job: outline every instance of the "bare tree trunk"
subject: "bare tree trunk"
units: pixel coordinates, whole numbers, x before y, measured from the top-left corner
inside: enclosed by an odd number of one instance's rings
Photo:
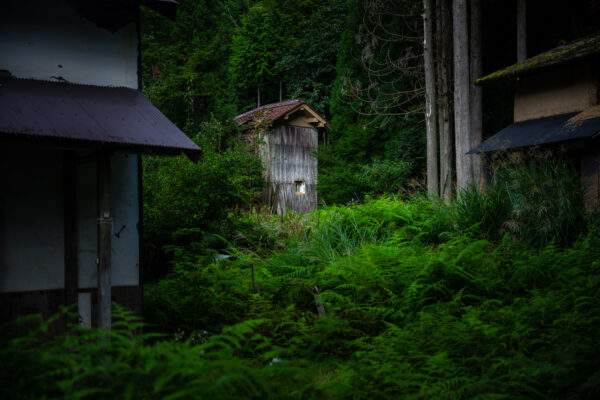
[[[470,130],[471,120],[470,116],[469,49],[468,27],[467,14],[467,0],[453,0],[453,38],[454,60],[454,105],[455,127],[456,166],[457,182],[457,190],[461,189],[473,183],[473,172],[470,157],[466,153],[470,150],[471,138]]]
[[[517,61],[520,62],[527,58],[527,49],[526,14],[526,0],[517,0]]]
[[[260,86],[257,86],[257,107],[260,107],[261,103],[261,97],[260,90]]]
[[[282,99],[282,82],[280,79],[279,84],[279,100],[280,102],[284,101]]]
[[[427,180],[428,194],[431,196],[439,196],[438,152],[437,149],[438,145],[436,125],[436,112],[435,108],[436,92],[436,88],[433,52],[433,37],[431,0],[424,0],[424,11],[423,15],[424,29],[424,58],[425,80],[426,91],[425,100],[425,114],[427,142]]]
[[[481,35],[482,25],[481,0],[471,0],[470,48],[470,79],[471,95],[470,99],[471,127],[471,137],[469,150],[479,145],[482,140],[482,89],[474,84],[475,80],[482,76],[482,50]],[[481,157],[477,153],[469,156],[471,160],[473,175],[473,182],[480,187],[482,186],[484,177]]]
[[[453,191],[454,151],[451,94],[451,68],[449,68],[452,62],[452,19],[450,7],[450,0],[437,0],[437,16],[436,23],[438,58],[437,56],[438,72],[438,82],[439,110],[438,116],[439,122],[440,154],[440,189],[442,199],[447,202],[451,200]]]

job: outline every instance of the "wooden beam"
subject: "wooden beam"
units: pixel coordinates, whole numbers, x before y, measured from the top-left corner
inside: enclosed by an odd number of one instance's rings
[[[63,155],[63,187],[64,209],[64,264],[65,305],[70,306],[78,302],[78,274],[77,251],[77,224],[76,177],[77,165],[75,152],[71,151],[65,151]],[[78,312],[76,307],[73,312]]]
[[[111,237],[112,225],[110,187],[110,154],[103,152],[99,154],[97,162],[98,204],[99,215],[97,223],[98,229],[98,297],[97,304],[98,328],[107,331],[111,329]]]
[[[139,316],[142,316],[143,310],[143,286],[144,278],[143,274],[146,269],[145,256],[143,250],[144,226],[143,222],[144,218],[143,209],[143,172],[142,155],[138,154],[137,156],[137,174],[138,180],[137,184],[138,194],[138,221],[137,225],[138,239],[138,254],[139,260],[138,277],[139,295],[137,298],[137,304],[139,304]]]

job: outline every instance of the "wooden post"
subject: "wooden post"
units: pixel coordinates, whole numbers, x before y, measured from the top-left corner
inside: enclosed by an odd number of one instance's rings
[[[482,23],[481,0],[471,0],[470,33],[470,86],[471,90],[470,105],[471,126],[470,149],[477,147],[482,142],[482,88],[476,85],[474,81],[482,76]],[[471,163],[473,174],[473,183],[481,187],[484,178],[482,161],[479,154],[473,154],[469,156]]]
[[[433,46],[432,9],[431,0],[424,0],[424,10],[423,14],[424,30],[424,63],[426,92],[425,97],[425,114],[427,145],[427,180],[428,196],[439,196],[438,148],[438,138],[436,126],[436,88],[433,52]]]
[[[110,157],[108,153],[102,152],[98,157],[97,161],[98,205],[99,215],[97,223],[98,227],[98,293],[97,302],[98,328],[109,331],[111,328],[111,243],[112,225],[110,187]]]
[[[526,0],[517,0],[517,62],[521,62],[527,58],[527,34],[526,29],[527,25],[526,20]]]
[[[471,138],[470,97],[469,48],[467,0],[453,0],[453,32],[454,66],[454,104],[455,126],[456,169],[457,185],[457,191],[473,183],[473,175],[470,157],[466,153],[470,150]]]
[[[64,255],[65,263],[64,267],[65,305],[70,306],[78,302],[78,274],[77,251],[77,211],[76,207],[77,203],[76,198],[76,156],[74,151],[66,151],[63,155],[63,187],[64,209]],[[73,312],[77,313],[77,307]],[[75,323],[78,321],[69,321]]]

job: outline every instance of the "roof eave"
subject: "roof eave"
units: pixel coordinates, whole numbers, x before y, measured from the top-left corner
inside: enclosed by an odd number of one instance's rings
[[[484,85],[488,83],[511,79],[562,64],[591,58],[596,56],[600,51],[600,35],[582,38],[568,44],[554,48],[522,61],[516,64],[508,66],[478,79],[474,83],[479,86]]]

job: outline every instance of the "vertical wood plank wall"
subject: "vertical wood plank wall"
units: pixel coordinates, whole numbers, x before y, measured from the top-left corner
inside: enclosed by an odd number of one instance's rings
[[[264,195],[266,204],[270,205],[277,213],[285,213],[286,209],[299,213],[308,213],[314,210],[317,204],[317,195],[316,188],[318,176],[318,163],[314,154],[318,148],[318,134],[315,128],[281,125],[275,128],[273,132],[265,136],[263,154],[263,159],[266,169],[267,188]],[[302,196],[295,193],[295,184],[298,180],[305,183],[306,192]]]

